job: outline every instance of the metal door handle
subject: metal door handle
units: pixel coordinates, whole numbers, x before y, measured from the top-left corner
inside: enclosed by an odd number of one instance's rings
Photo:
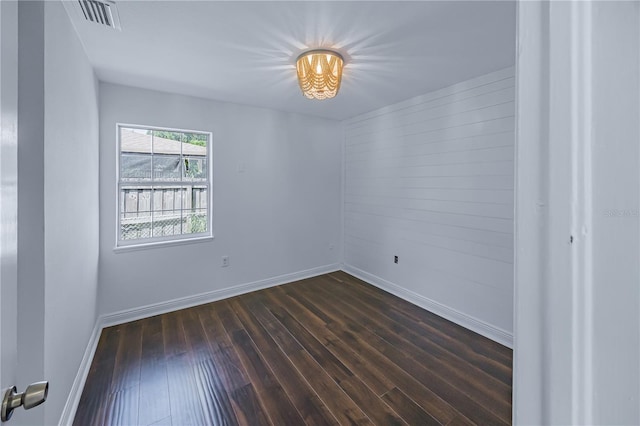
[[[0,412],[0,420],[3,422],[7,421],[11,418],[14,409],[22,405],[26,409],[30,409],[43,403],[47,399],[49,385],[47,381],[43,381],[30,384],[23,393],[17,393],[17,388],[13,386],[5,390]]]

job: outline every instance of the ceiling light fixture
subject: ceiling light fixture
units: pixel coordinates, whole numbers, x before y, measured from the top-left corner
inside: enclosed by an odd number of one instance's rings
[[[341,83],[343,64],[343,58],[339,53],[329,50],[312,50],[302,53],[297,59],[297,72],[299,84],[304,96],[310,99],[316,99],[320,100],[332,98],[338,93]]]

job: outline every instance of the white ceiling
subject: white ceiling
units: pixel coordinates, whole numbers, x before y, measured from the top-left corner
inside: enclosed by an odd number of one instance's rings
[[[76,2],[66,4],[70,15],[100,80],[141,87],[336,119],[344,119],[482,74],[513,65],[515,58],[515,3],[510,1],[426,1],[286,2],[148,1],[116,0],[122,27],[121,32],[85,21]],[[346,60],[341,90],[335,99],[321,101],[309,100],[302,96],[296,80],[295,59],[301,51],[316,47],[332,47],[342,52]]]

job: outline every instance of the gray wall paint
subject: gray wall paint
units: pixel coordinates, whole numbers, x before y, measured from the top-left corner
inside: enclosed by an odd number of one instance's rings
[[[17,386],[21,389],[32,382],[44,379],[44,327],[45,305],[44,236],[44,99],[45,95],[44,78],[44,17],[44,2],[19,2],[18,7],[18,220],[18,263],[17,267],[18,291],[18,324],[17,345],[18,351]],[[40,408],[18,413],[12,421],[16,424],[43,424],[45,408]]]
[[[510,334],[513,329],[513,265],[514,113],[514,70],[510,68],[474,79],[348,120],[345,124],[344,260],[346,264]],[[399,264],[393,264],[393,255],[399,255]]]
[[[44,371],[52,390],[45,406],[45,424],[52,424],[58,421],[79,366],[95,322],[98,272],[99,201],[98,196],[99,161],[98,154],[98,85],[91,66],[62,4],[58,1],[45,3],[45,26],[44,85],[45,89],[44,198],[45,310]],[[32,171],[35,166],[27,159],[23,164]]]
[[[592,144],[593,190],[593,263],[592,323],[593,327],[593,382],[594,400],[588,402],[593,406],[593,424],[640,424],[640,174],[640,2],[593,2],[592,20],[593,36],[593,94]]]
[[[640,425],[640,246],[638,242],[640,227],[639,125],[640,107],[640,4],[636,2],[521,2],[519,6],[517,156],[515,289],[514,424],[571,424]]]
[[[286,113],[110,84],[100,83],[100,264],[99,313],[105,314],[156,303],[338,263],[340,242],[341,126],[339,122]],[[116,230],[116,126],[117,122],[208,131],[213,132],[213,240],[192,244],[114,253]],[[230,267],[221,268],[222,255],[230,256]]]
[[[98,248],[98,126],[97,83],[92,69],[61,2],[19,2],[18,7],[18,290],[17,388],[21,391],[31,382],[49,379],[52,391],[46,404],[29,411],[18,410],[12,421],[18,424],[54,424],[58,422],[96,319]]]

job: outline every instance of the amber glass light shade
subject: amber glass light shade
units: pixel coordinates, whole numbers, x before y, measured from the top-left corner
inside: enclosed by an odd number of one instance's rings
[[[341,83],[343,64],[343,59],[341,55],[336,52],[328,50],[314,50],[303,53],[298,57],[296,65],[299,84],[304,96],[310,99],[316,99],[320,100],[332,98],[338,93]]]

